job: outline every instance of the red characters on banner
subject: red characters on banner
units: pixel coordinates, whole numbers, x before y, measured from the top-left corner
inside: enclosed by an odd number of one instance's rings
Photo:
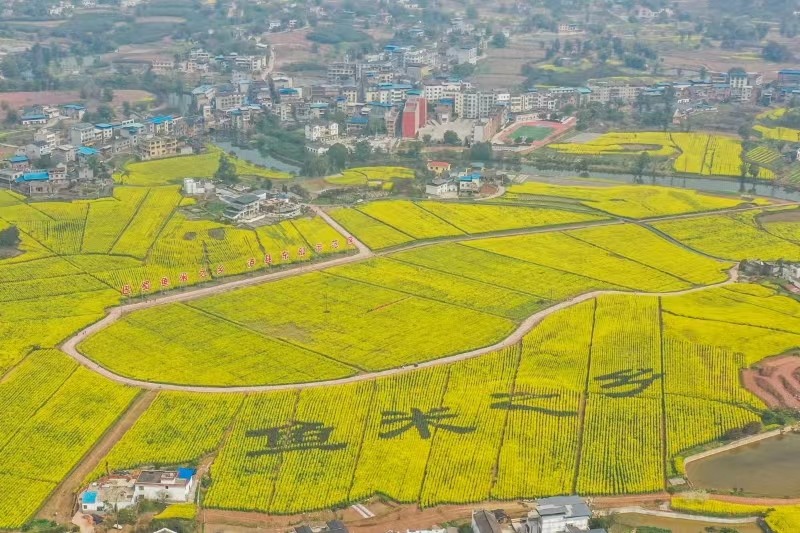
[[[219,275],[223,275],[224,273],[224,266],[222,265],[218,265],[216,269],[216,274]]]
[[[323,244],[321,243],[317,243],[315,246],[315,251],[318,253],[322,253],[323,249]]]
[[[165,288],[169,286],[169,279],[166,277],[162,277],[160,281],[160,284],[162,288]]]
[[[144,291],[149,291],[151,287],[151,285],[150,280],[144,280],[141,285],[141,290]]]
[[[122,287],[121,291],[123,295],[128,296],[131,294],[132,290],[130,285],[128,284],[124,284]]]
[[[331,245],[333,249],[338,249],[339,245],[339,243],[338,239],[336,239],[332,241]]]
[[[247,260],[247,265],[249,268],[253,268],[254,267],[256,262],[255,258],[251,258]]]
[[[271,255],[270,254],[266,254],[264,258],[264,262],[267,266],[268,265],[272,264],[273,260]]]
[[[298,248],[298,255],[299,257],[303,257],[306,255],[306,251],[305,247],[302,247]]]
[[[285,250],[281,252],[281,259],[285,261],[288,260],[289,260],[289,252]]]
[[[348,235],[347,240],[348,245],[353,245],[354,243],[354,237]]]
[[[184,272],[180,274],[179,279],[181,283],[184,283],[188,282],[188,273]]]
[[[199,277],[202,279],[206,278],[208,274],[206,269],[200,269],[198,273]]]

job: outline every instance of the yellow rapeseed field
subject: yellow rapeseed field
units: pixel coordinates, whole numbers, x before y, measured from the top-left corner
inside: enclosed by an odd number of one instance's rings
[[[529,181],[509,188],[509,193],[517,199],[535,201],[538,196],[570,199],[588,207],[614,215],[632,218],[644,218],[716,210],[734,207],[742,203],[739,198],[706,195],[696,191],[657,186],[631,185],[619,185],[607,182],[601,183],[587,181],[586,186],[563,186]]]

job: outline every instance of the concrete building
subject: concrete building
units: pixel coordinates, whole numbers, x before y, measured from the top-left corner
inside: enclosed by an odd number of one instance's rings
[[[339,135],[339,124],[332,121],[329,122],[323,121],[306,124],[304,133],[307,140],[313,142],[322,142],[336,139]]]
[[[226,93],[221,93],[215,96],[213,101],[215,110],[224,110],[240,106],[244,104],[246,96],[245,94],[237,92],[228,92]]]
[[[589,528],[589,521],[591,517],[591,511],[583,499],[577,496],[562,496],[536,500],[536,509],[528,513],[526,524],[527,533],[578,533],[582,532],[591,533],[601,533],[605,530]]]
[[[438,176],[442,174],[451,170],[451,163],[443,161],[428,161],[426,166],[429,171],[432,172]]]
[[[472,529],[474,533],[501,533],[502,529],[494,514],[490,511],[484,510],[473,511],[471,525]]]
[[[457,197],[458,191],[459,189],[458,184],[455,179],[437,178],[426,184],[426,194],[432,196],[443,198],[450,197]]]
[[[176,155],[178,152],[178,140],[168,137],[153,137],[139,141],[139,154],[142,160],[147,160],[161,158]]]
[[[251,194],[245,194],[238,197],[231,199],[228,206],[223,213],[224,218],[236,222],[247,222],[257,220],[263,216],[261,212],[262,205],[262,201],[257,195]]]
[[[181,468],[176,471],[142,471],[137,478],[134,487],[134,497],[152,500],[165,499],[172,502],[185,502],[190,501],[190,495],[195,482],[195,470],[190,468]]]
[[[458,64],[468,64],[477,65],[478,53],[477,47],[473,46],[458,46],[456,47],[452,47],[447,50],[446,55],[448,62]]]
[[[427,100],[423,97],[411,97],[406,102],[403,110],[402,119],[402,138],[415,138],[420,129],[427,121]]]
[[[96,130],[94,125],[87,123],[79,123],[72,126],[69,131],[69,142],[73,145],[79,146],[94,143],[96,136]]]

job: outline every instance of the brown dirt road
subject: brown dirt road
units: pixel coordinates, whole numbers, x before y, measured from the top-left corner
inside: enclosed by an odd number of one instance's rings
[[[301,523],[314,524],[338,518],[344,521],[351,532],[364,533],[384,533],[388,531],[427,529],[434,524],[440,525],[454,521],[468,521],[473,510],[502,508],[510,517],[521,517],[526,515],[530,508],[521,502],[490,502],[462,505],[444,505],[431,508],[421,509],[415,505],[376,502],[366,505],[377,516],[367,519],[362,518],[349,508],[336,514],[330,511],[284,516],[273,516],[257,513],[214,510],[204,510],[202,517],[205,531],[214,533],[221,532],[231,533],[256,528],[261,531],[272,532],[284,532]]]
[[[87,477],[114,446],[148,408],[157,395],[157,391],[147,390],[138,395],[123,415],[105,434],[101,439],[81,460],[65,480],[61,482],[46,503],[42,506],[37,514],[38,518],[62,521],[71,516],[74,509],[75,495]]]

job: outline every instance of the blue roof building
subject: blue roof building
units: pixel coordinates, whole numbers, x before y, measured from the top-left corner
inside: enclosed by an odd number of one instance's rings
[[[47,120],[47,119],[46,115],[33,113],[34,114],[26,114],[22,116],[20,120],[23,121],[43,120]]]
[[[368,119],[367,117],[357,116],[353,116],[355,117],[350,117],[347,121],[348,124],[359,125],[364,125],[368,124]]]
[[[84,146],[80,146],[77,151],[77,155],[87,157],[95,156],[99,154],[99,151],[93,148]]]
[[[62,109],[76,111],[82,111],[86,109],[85,106],[78,104],[65,104],[61,106]]]
[[[177,473],[178,479],[191,479],[196,473],[196,469],[192,468],[178,468]]]
[[[83,504],[95,504],[97,501],[98,495],[97,491],[86,491],[83,495],[81,500]]]
[[[146,120],[146,122],[151,124],[158,125],[166,123],[174,120],[173,116],[169,115],[165,115],[163,116],[158,116],[152,117]]]
[[[45,181],[49,180],[49,173],[46,171],[35,171],[26,173],[16,179],[16,183],[21,183]]]
[[[108,123],[97,123],[99,124],[95,124],[95,128],[100,129],[112,129],[113,127],[113,125]]]
[[[21,155],[17,155],[9,158],[8,161],[12,164],[16,164],[27,163],[29,160],[27,156]]]
[[[474,173],[467,174],[460,177],[458,181],[467,182],[477,181],[481,180],[481,174],[476,172]]]

